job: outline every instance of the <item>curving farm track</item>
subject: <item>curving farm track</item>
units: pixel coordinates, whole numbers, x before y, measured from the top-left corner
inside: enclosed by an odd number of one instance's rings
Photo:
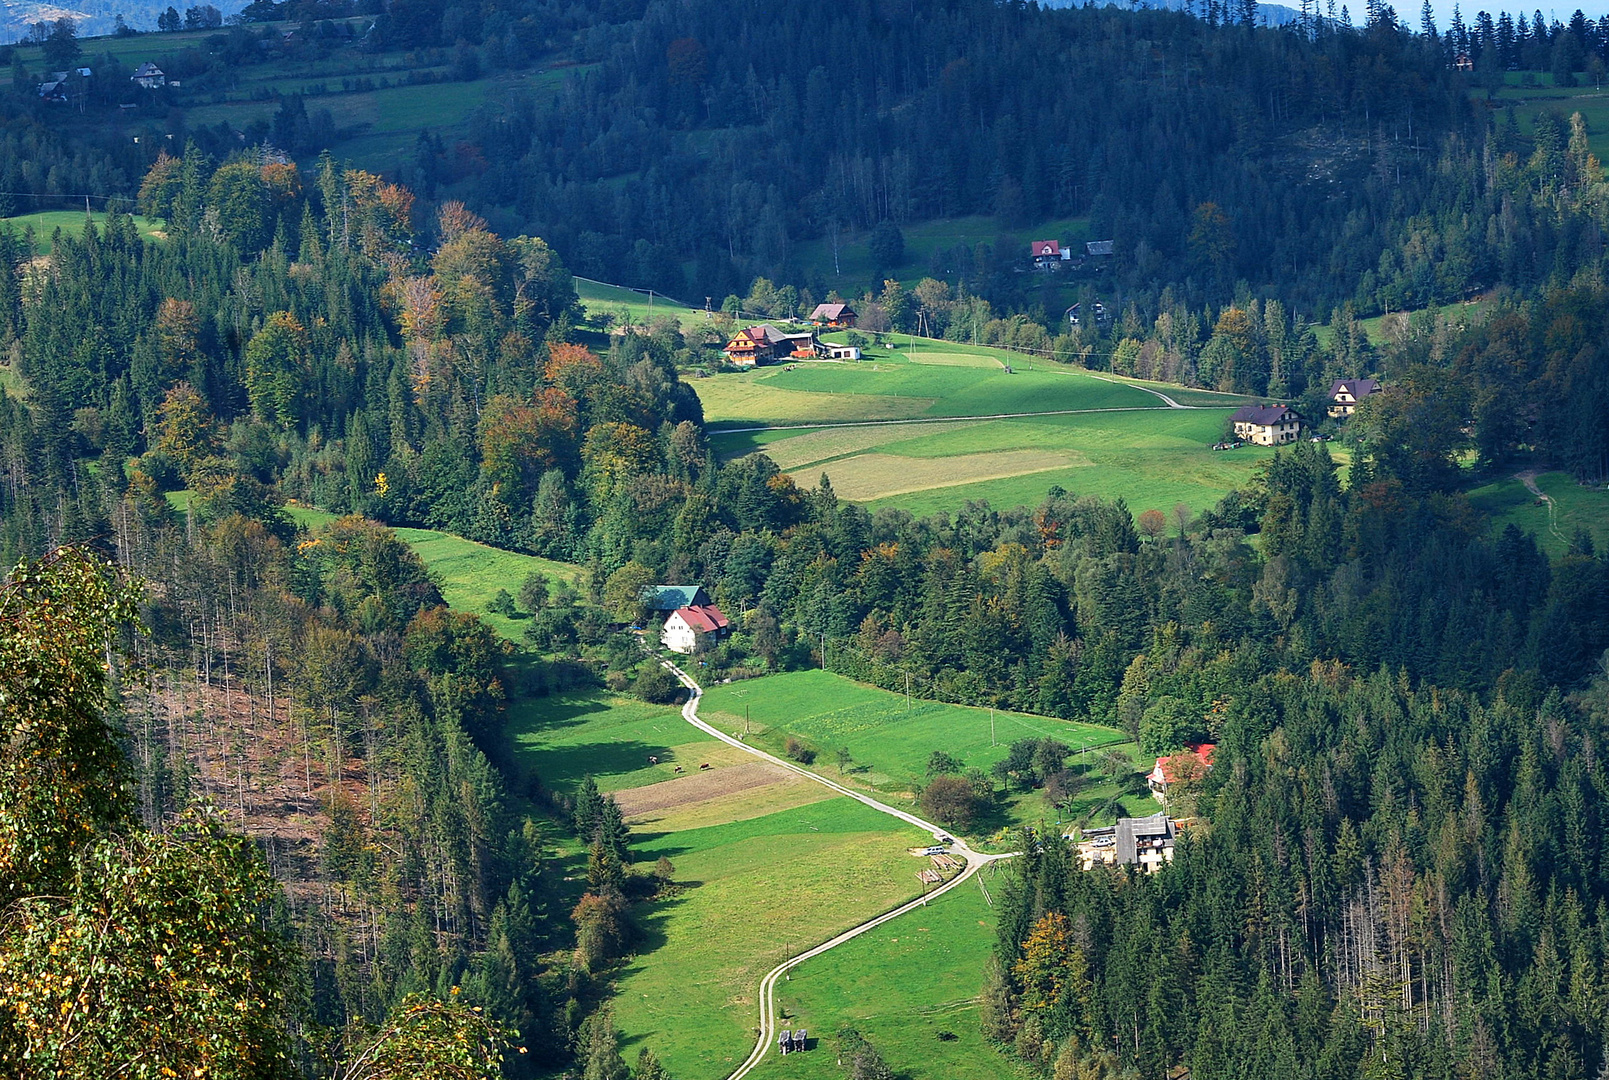
[[[769,971],[761,981],[759,996],[759,1033],[756,1046],[749,1056],[726,1080],[740,1080],[760,1064],[775,1041],[775,988],[777,981],[795,966],[910,911],[926,905],[928,901],[959,886],[987,864],[1013,855],[976,853],[963,841],[958,838],[950,841],[951,853],[965,858],[966,865],[962,872],[930,893],[858,925],[811,949],[793,957]],[[681,711],[685,720],[707,734],[773,765],[785,769],[925,831],[936,839],[949,836],[943,828],[909,813],[890,806],[793,763],[755,748],[701,720],[697,713],[703,690],[687,673],[668,661],[660,661],[690,690],[690,698]]]

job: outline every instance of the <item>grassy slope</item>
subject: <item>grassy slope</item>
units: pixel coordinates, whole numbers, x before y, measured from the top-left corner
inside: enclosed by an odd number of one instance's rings
[[[1111,728],[996,710],[992,737],[989,710],[914,699],[908,710],[905,697],[822,671],[802,671],[708,688],[701,710],[703,720],[736,735],[748,728],[750,743],[779,754],[788,736],[795,736],[819,750],[815,769],[838,780],[834,754],[839,747],[847,747],[856,761],[847,779],[909,804],[913,787],[923,781],[930,753],[941,748],[969,765],[986,769],[1006,757],[1010,741],[1031,737],[1055,737],[1075,749],[1119,746],[1134,755],[1124,734]],[[986,829],[1034,821],[1047,814],[1046,805],[1035,795],[1013,795],[997,816],[979,824]],[[1092,785],[1072,812],[1075,816],[1098,805],[1116,790],[1091,771]],[[1150,802],[1143,796],[1131,799],[1132,809],[1143,810]]]
[[[1479,508],[1492,515],[1494,530],[1512,523],[1536,536],[1539,544],[1551,555],[1558,556],[1566,550],[1576,527],[1586,528],[1593,536],[1597,551],[1609,550],[1609,491],[1581,487],[1567,473],[1547,472],[1536,477],[1537,485],[1554,500],[1555,508],[1553,520],[1546,505],[1537,505],[1537,500],[1519,480],[1509,477],[1480,486],[1470,491],[1470,499]]]
[[[52,236],[57,227],[75,236],[82,235],[86,214],[81,210],[57,210],[24,214],[0,220],[19,234],[26,228],[32,228],[35,234],[35,253],[41,255],[49,254],[53,246]],[[133,220],[138,231],[143,237],[154,239],[162,237],[159,223],[152,222],[140,216],[135,216]],[[99,227],[105,224],[106,213],[96,212],[89,215]]]
[[[619,971],[616,1017],[632,1044],[642,1041],[660,1054],[673,1074],[687,1078],[724,1076],[748,1052],[757,979],[789,949],[805,948],[912,895],[917,865],[905,850],[923,837],[883,815],[842,797],[750,817],[750,804],[766,799],[763,788],[729,795],[730,822],[675,832],[635,831],[633,844],[641,862],[651,863],[663,854],[674,862],[682,894],[637,909],[646,934],[637,954]],[[597,775],[601,786],[614,791],[670,778],[671,760],[716,759],[722,745],[681,721],[674,708],[651,706],[596,690],[514,702],[509,725],[523,762],[555,790],[570,791],[587,775]],[[647,764],[650,753],[666,760],[657,767]]]
[[[655,293],[651,305],[648,295],[624,287],[606,284],[577,277],[575,281],[576,292],[590,320],[608,314],[616,325],[626,324],[646,326],[659,319],[669,316],[675,317],[684,330],[707,321],[703,309],[691,308]]]
[[[1002,1080],[1020,1075],[1009,1059],[984,1042],[979,1026],[976,998],[982,979],[983,962],[994,942],[995,913],[979,887],[970,883],[934,901],[927,910],[891,922],[802,965],[778,988],[778,1004],[784,1015],[783,1027],[804,1028],[818,1041],[816,1049],[804,1055],[768,1058],[754,1074],[761,1078],[789,1076],[805,1080],[840,1080],[843,1074],[836,1064],[835,1033],[846,1025],[858,1029],[910,1080]],[[993,896],[999,896],[996,874],[986,870],[981,877]],[[940,1042],[941,1031],[956,1036]]]
[[[1031,370],[921,363],[934,353],[959,357],[995,353],[1020,366],[1024,358],[968,346],[918,347],[917,362],[881,351],[871,363],[800,365],[693,381],[711,423],[800,423],[1086,409],[1114,411],[1079,415],[1026,417],[965,424],[908,425],[816,431],[714,433],[711,443],[722,456],[733,457],[763,448],[808,486],[825,470],[842,493],[875,506],[896,506],[917,514],[955,510],[967,499],[986,499],[996,506],[1038,503],[1053,483],[1076,493],[1126,499],[1132,510],[1170,509],[1181,502],[1198,511],[1216,503],[1226,492],[1245,483],[1269,451],[1253,447],[1218,453],[1208,448],[1219,437],[1232,397],[1170,388],[1162,392],[1202,405],[1225,404],[1225,409],[1166,410],[1153,394],[1058,365],[1039,363]]]

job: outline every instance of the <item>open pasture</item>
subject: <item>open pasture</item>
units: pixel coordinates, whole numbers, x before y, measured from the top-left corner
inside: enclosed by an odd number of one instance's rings
[[[875,789],[884,800],[912,802],[914,790],[927,781],[927,762],[935,750],[944,750],[968,766],[987,770],[1007,756],[1010,742],[1025,738],[1056,738],[1071,747],[1075,754],[1117,747],[1130,755],[1136,775],[1144,770],[1125,734],[1111,728],[1032,715],[958,705],[912,699],[820,670],[789,673],[708,688],[700,714],[710,724],[736,735],[748,730],[747,742],[780,755],[789,736],[797,738],[818,752],[813,768],[827,777]],[[1092,759],[1075,757],[1071,766],[1090,782],[1065,815],[1069,820],[1095,811],[1118,794],[1132,813],[1149,813],[1150,801],[1134,784],[1122,791],[1097,770]],[[1055,814],[1035,793],[1013,793],[977,826],[983,830],[1033,822]],[[837,772],[836,751],[846,747],[854,762],[844,774]]]
[[[996,507],[1037,504],[1053,484],[1073,493],[1124,499],[1134,513],[1153,508],[1169,513],[1180,502],[1199,512],[1250,480],[1257,465],[1273,451],[1250,446],[1215,452],[1209,446],[1221,436],[1227,409],[1155,409],[991,420],[819,429],[794,433],[774,431],[715,434],[711,445],[727,458],[762,450],[805,486],[814,486],[825,471],[838,494],[874,507],[894,506],[919,514],[956,510],[965,500],[986,499]]]
[[[1010,1058],[990,1045],[980,1032],[977,999],[983,980],[984,963],[994,943],[997,914],[985,898],[984,888],[998,901],[1004,869],[990,868],[980,874],[981,885],[970,882],[937,899],[927,908],[886,924],[794,969],[789,980],[778,986],[777,1003],[785,1019],[778,1026],[809,1031],[813,1048],[803,1055],[768,1056],[753,1075],[764,1080],[786,1076],[804,1080],[840,1080],[844,1073],[836,1064],[836,1032],[847,1025],[861,1032],[900,1073],[911,1080],[1008,1080],[1021,1074]]]
[[[1536,536],[1539,545],[1550,555],[1556,557],[1565,552],[1577,528],[1584,528],[1592,536],[1596,550],[1602,552],[1609,548],[1609,489],[1582,487],[1568,473],[1544,471],[1534,478],[1538,488],[1554,501],[1551,508],[1529,491],[1518,478],[1510,476],[1473,488],[1468,495],[1472,503],[1492,516],[1494,530],[1511,523]]]
[[[656,293],[651,295],[647,292],[577,277],[575,283],[577,294],[589,320],[595,321],[602,316],[608,316],[613,325],[651,326],[655,321],[668,317],[675,318],[684,331],[706,324],[709,320],[703,309],[695,309]]]
[[[83,209],[70,210],[49,210],[23,214],[3,219],[4,225],[20,236],[27,229],[32,229],[34,236],[34,254],[49,255],[53,248],[53,236],[58,227],[73,237],[82,236],[87,217],[94,221],[98,229],[104,228],[107,214],[97,211],[87,215]],[[165,235],[161,229],[161,224],[136,215],[132,219],[139,234],[146,239],[162,239]]]
[[[918,887],[909,848],[923,835],[876,811],[796,777],[783,780],[742,751],[718,742],[682,721],[676,710],[593,689],[514,702],[508,728],[519,760],[555,791],[571,792],[589,775],[643,812],[632,833],[637,861],[650,865],[663,854],[675,864],[676,896],[639,905],[634,914],[644,933],[635,953],[616,974],[616,1019],[627,1035],[628,1049],[642,1042],[658,1053],[674,1076],[716,1078],[729,1072],[749,1051],[758,978],[790,950],[799,952],[910,897]],[[684,801],[666,788],[690,780],[698,788]],[[676,780],[675,763],[693,774]]]

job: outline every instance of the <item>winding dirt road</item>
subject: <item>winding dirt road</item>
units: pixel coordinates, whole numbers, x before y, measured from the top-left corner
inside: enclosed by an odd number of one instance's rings
[[[930,893],[858,925],[776,966],[761,980],[759,998],[759,1033],[756,1046],[747,1059],[727,1079],[740,1080],[760,1064],[776,1039],[775,987],[778,980],[794,967],[901,915],[924,906],[931,900],[959,886],[986,865],[1014,854],[988,854],[973,851],[962,839],[948,840],[952,854],[964,857],[966,865],[962,872]],[[682,710],[683,718],[698,729],[723,742],[740,749],[770,764],[792,772],[931,834],[936,841],[950,836],[943,828],[909,813],[887,805],[798,765],[755,748],[705,722],[697,716],[703,689],[684,671],[667,660],[662,662],[688,689],[691,695]]]

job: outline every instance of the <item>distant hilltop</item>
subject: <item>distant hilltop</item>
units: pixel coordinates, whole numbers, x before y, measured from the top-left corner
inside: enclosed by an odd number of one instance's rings
[[[42,20],[51,21],[64,16],[76,20],[80,37],[104,36],[113,33],[116,15],[122,14],[127,25],[138,31],[156,31],[158,17],[171,5],[182,15],[187,8],[209,3],[225,17],[239,13],[250,0],[113,0],[65,0],[59,4],[42,0],[0,0],[0,43],[13,43],[26,40],[34,24]]]
[[[1192,11],[1197,6],[1204,6],[1206,0],[1125,0],[1116,3],[1110,1],[1103,6],[1114,7],[1123,10],[1138,10],[1148,8],[1167,10]],[[1280,5],[1259,3],[1257,9],[1257,24],[1268,26],[1281,26],[1298,21],[1301,15],[1297,10]],[[1067,8],[1084,6],[1084,0],[1041,0],[1040,6],[1047,8]]]

